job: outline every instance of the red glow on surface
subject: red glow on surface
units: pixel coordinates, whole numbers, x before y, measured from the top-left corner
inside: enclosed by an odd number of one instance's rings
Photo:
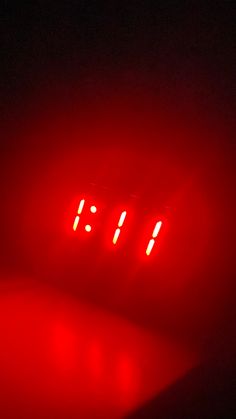
[[[195,364],[195,358],[191,352],[169,340],[138,327],[123,318],[101,310],[90,304],[82,303],[66,293],[59,293],[55,289],[25,282],[23,287],[22,279],[18,282],[11,282],[8,288],[5,284],[0,290],[0,368],[1,372],[0,395],[1,417],[16,418],[21,416],[26,419],[48,417],[47,413],[50,412],[50,417],[66,418],[72,411],[73,417],[92,418],[99,417],[107,419],[124,417],[131,411],[144,403],[173,382]]]
[[[91,214],[92,213],[96,213],[97,211],[97,207],[93,205],[93,206],[90,207]]]
[[[77,228],[79,223],[80,217],[78,216],[76,216],[73,224],[73,229],[75,232]]]
[[[77,355],[75,350],[76,346],[76,335],[73,329],[66,323],[62,320],[57,320],[53,325],[51,331],[51,338],[50,345],[51,353],[55,368],[60,372],[65,373],[70,373],[76,365],[76,357]]]
[[[85,228],[86,233],[87,232],[91,232],[92,228],[90,225],[86,225]]]
[[[101,342],[97,339],[93,339],[89,345],[88,350],[88,369],[91,375],[93,380],[95,380],[95,383],[97,383],[97,380],[101,379],[104,369],[105,365],[104,352],[103,348],[101,346]]]
[[[114,235],[113,240],[113,244],[116,244],[119,237],[121,231],[120,228],[117,228]]]
[[[151,239],[148,244],[146,251],[146,255],[148,256],[150,255],[155,243],[155,240],[153,239]]]
[[[129,353],[121,353],[118,360],[117,369],[117,375],[118,387],[119,397],[121,398],[122,404],[129,404],[136,399],[138,392],[139,386],[139,382],[140,378],[138,369],[134,362]]]

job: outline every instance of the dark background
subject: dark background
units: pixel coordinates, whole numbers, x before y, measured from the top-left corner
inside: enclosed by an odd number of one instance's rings
[[[172,98],[177,95],[176,102],[183,102],[183,92],[187,96],[184,100],[188,100],[191,93],[200,109],[214,104],[218,111],[229,123],[234,97],[233,81],[234,77],[234,2],[229,1],[203,2],[176,2],[172,1],[150,2],[132,1],[118,6],[116,2],[111,3],[91,1],[47,2],[25,2],[21,5],[17,2],[5,1],[1,13],[2,45],[2,66],[4,71],[1,78],[2,86],[8,105],[13,108],[24,104],[31,95],[36,95],[60,83],[68,88],[69,81],[88,87],[96,83],[104,86],[116,78],[126,84],[132,83],[137,86],[141,84],[151,86],[158,95]],[[118,84],[112,87],[118,90]]]

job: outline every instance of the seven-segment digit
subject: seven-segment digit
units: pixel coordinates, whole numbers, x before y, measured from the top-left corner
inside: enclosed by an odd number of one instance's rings
[[[77,212],[77,216],[76,214],[73,225],[73,230],[76,231],[80,220],[80,215],[81,215],[84,208],[85,203],[85,199],[81,199]],[[93,205],[90,208],[90,212],[94,214],[97,212],[97,207]],[[84,228],[86,232],[91,232],[92,228],[91,225],[87,224]]]
[[[118,227],[115,232],[113,238],[113,244],[115,245],[117,242],[121,231],[121,227],[123,226],[127,213],[126,211],[123,211],[121,214],[118,224]]]
[[[80,216],[83,210],[85,202],[85,199],[82,199],[80,202],[77,212],[77,214],[74,221],[73,225],[73,229],[75,232],[77,228],[80,220]]]
[[[162,221],[158,221],[156,224],[152,234],[152,237],[149,242],[146,250],[146,255],[148,256],[150,255],[155,243],[155,239],[156,239],[158,235],[162,225]]]
[[[155,240],[157,237],[159,233],[162,226],[162,221],[158,221],[155,226],[152,234],[152,238],[149,241],[146,250],[146,254],[148,257],[151,253],[155,244],[156,240]],[[127,211],[123,211],[120,216],[118,223],[118,225],[115,231],[112,242],[115,246],[120,236],[122,226],[123,226],[127,215]],[[85,199],[81,199],[81,200],[78,207],[77,213],[74,220],[73,226],[73,230],[76,231],[79,223],[80,221],[80,217],[84,208],[85,203]],[[90,224],[86,224],[84,228],[86,232],[91,232],[92,228]],[[97,207],[93,205],[90,208],[90,212],[94,214],[97,212]]]

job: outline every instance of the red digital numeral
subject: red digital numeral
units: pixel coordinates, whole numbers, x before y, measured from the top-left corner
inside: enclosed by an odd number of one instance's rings
[[[122,225],[123,226],[127,213],[128,212],[124,211],[121,214],[120,219],[119,217],[118,227],[115,232],[113,238],[113,244],[115,245],[117,242],[120,235],[121,229]]]
[[[162,221],[158,221],[156,224],[152,234],[152,238],[150,240],[146,249],[146,255],[148,256],[150,255],[155,244],[155,240],[157,237],[159,233],[162,226]]]
[[[79,223],[80,221],[80,217],[84,208],[85,203],[85,199],[82,199],[79,204],[77,212],[77,214],[75,217],[73,224],[73,230],[76,231]],[[86,224],[84,228],[86,232],[91,232],[92,228],[90,224]],[[90,212],[94,214],[97,212],[97,207],[93,205],[90,208]]]
[[[146,255],[149,256],[153,250],[154,247],[161,228],[163,223],[162,221],[158,221],[155,225],[154,229],[153,230],[152,235],[147,245],[146,250]],[[117,226],[112,241],[113,244],[116,245],[120,237],[121,231],[126,219],[127,213],[125,210],[121,212]],[[73,231],[75,232],[77,229],[80,222],[81,215],[84,209],[85,205],[85,199],[81,199],[77,211],[73,224]],[[93,205],[89,207],[89,212],[93,214],[97,213],[97,206]],[[92,226],[89,224],[85,224],[83,228],[88,233],[92,231]]]
[[[77,212],[77,214],[74,221],[73,226],[73,230],[76,231],[80,220],[80,216],[82,212],[84,207],[85,201],[83,198],[80,202]]]

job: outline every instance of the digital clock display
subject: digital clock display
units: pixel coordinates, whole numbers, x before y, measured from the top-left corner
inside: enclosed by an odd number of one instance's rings
[[[120,205],[115,209],[110,205],[105,205],[102,201],[100,205],[96,203],[93,197],[81,197],[75,205],[73,220],[71,224],[71,229],[74,235],[82,238],[90,236],[99,232],[106,238],[106,242],[114,249],[123,245],[128,241],[133,241],[134,248],[138,248],[142,247],[141,252],[148,257],[158,248],[158,239],[165,226],[162,216],[154,216],[149,220],[136,210],[130,206]]]

